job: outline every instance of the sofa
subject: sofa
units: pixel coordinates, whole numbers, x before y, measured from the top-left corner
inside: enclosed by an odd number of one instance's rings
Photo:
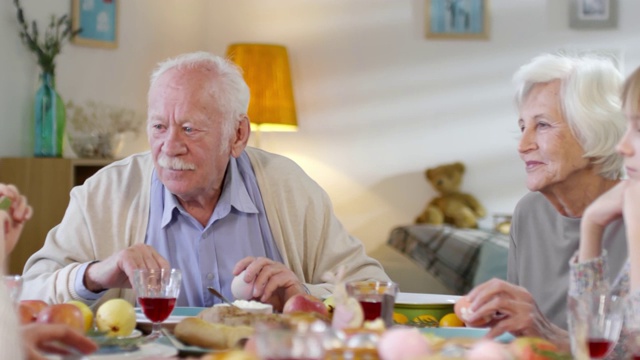
[[[420,224],[399,226],[392,229],[386,245],[374,251],[371,255],[380,261],[391,278],[400,285],[400,291],[411,292],[463,295],[476,285],[492,278],[506,279],[508,245],[510,241],[509,236],[491,229],[461,229],[446,225],[439,226]]]

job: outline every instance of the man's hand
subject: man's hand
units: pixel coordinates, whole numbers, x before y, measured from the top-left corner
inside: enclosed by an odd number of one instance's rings
[[[276,311],[282,311],[285,302],[295,294],[306,293],[306,290],[295,274],[283,264],[271,260],[263,257],[246,257],[238,262],[234,267],[233,274],[237,275],[246,269],[243,281],[252,282],[255,278],[253,297],[262,302],[271,304]]]
[[[74,355],[78,353],[87,354],[95,352],[98,348],[97,344],[75,329],[63,324],[52,324],[34,323],[22,326],[22,339],[26,357],[31,360],[33,359],[42,360],[47,359],[39,352],[44,352],[63,355]]]
[[[527,336],[540,337],[551,341],[565,351],[569,349],[568,333],[551,323],[541,312],[532,296],[525,288],[497,279],[493,279],[475,287],[467,296],[471,303],[470,308],[473,313],[467,318],[469,322],[479,321],[490,318],[488,325],[491,329],[486,336],[491,338],[496,337],[505,332],[509,332],[515,336]]]
[[[137,244],[114,254],[102,261],[96,262],[88,266],[84,278],[84,284],[87,289],[93,292],[99,292],[106,289],[115,288],[132,288],[131,281],[135,269],[155,269],[170,268],[169,262],[165,259],[151,246],[144,244]]]
[[[3,231],[5,240],[4,246],[5,250],[5,255],[9,254],[13,249],[18,241],[24,225],[32,216],[33,210],[29,205],[25,196],[21,195],[17,188],[13,185],[8,185],[0,183],[0,200],[6,199],[10,199],[10,206],[5,210],[0,210],[0,231]]]

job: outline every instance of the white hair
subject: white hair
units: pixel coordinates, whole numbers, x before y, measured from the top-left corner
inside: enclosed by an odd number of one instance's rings
[[[183,54],[159,63],[150,78],[150,88],[154,85],[158,78],[170,69],[201,69],[210,70],[205,74],[210,74],[209,81],[209,93],[216,102],[217,106],[224,118],[223,127],[223,150],[229,145],[228,141],[231,137],[237,125],[247,114],[250,95],[249,89],[243,78],[241,69],[236,65],[228,60],[210,53],[201,51],[192,53]]]
[[[584,157],[590,159],[591,163],[600,165],[600,175],[608,179],[617,179],[621,177],[623,160],[616,150],[616,146],[624,133],[626,125],[621,106],[620,94],[623,77],[610,59],[592,55],[575,56],[555,54],[546,54],[537,57],[523,66],[515,73],[513,80],[517,88],[515,97],[516,105],[520,108],[534,85],[559,80],[561,81],[560,99],[561,109],[573,135],[585,151]]]

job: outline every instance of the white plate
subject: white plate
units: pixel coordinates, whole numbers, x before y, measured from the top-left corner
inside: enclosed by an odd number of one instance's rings
[[[130,335],[123,338],[137,338],[141,336],[142,336],[142,332],[140,330],[136,329],[134,329]]]
[[[454,304],[462,296],[435,294],[409,293],[400,292],[396,297],[395,302],[396,304],[411,305],[434,304]]]
[[[178,350],[172,346],[170,346],[158,343],[149,343],[140,346],[138,350],[127,352],[116,352],[108,354],[95,354],[84,357],[81,359],[94,360],[112,360],[125,359],[130,360],[139,359],[143,359],[151,357],[170,357],[178,354]],[[50,360],[63,360],[66,358],[59,355],[48,355],[46,358]]]

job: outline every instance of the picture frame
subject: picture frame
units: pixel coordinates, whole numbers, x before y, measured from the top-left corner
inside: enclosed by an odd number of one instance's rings
[[[432,39],[477,39],[484,40],[489,39],[489,0],[425,0],[426,16],[426,37]]]
[[[82,28],[81,32],[74,36],[70,41],[74,44],[84,46],[104,48],[117,48],[118,44],[118,6],[119,0],[72,0],[72,29]]]
[[[575,29],[604,29],[617,28],[618,8],[618,0],[571,0],[569,16],[569,27]]]

